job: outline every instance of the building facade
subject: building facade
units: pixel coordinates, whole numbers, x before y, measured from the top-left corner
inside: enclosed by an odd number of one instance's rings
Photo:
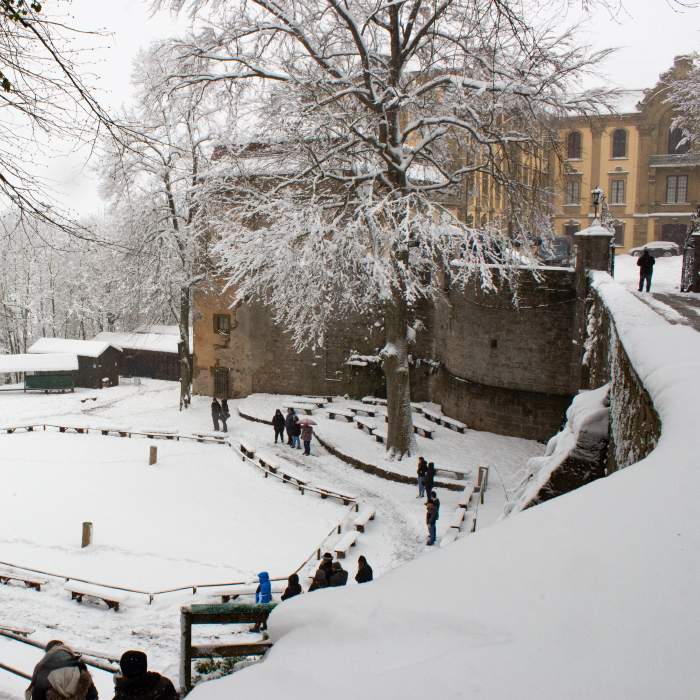
[[[677,57],[671,70],[662,75],[654,88],[643,92],[634,110],[590,119],[581,117],[568,119],[560,132],[564,161],[552,158],[550,169],[553,185],[560,193],[554,203],[558,210],[554,220],[555,235],[571,235],[588,227],[595,214],[590,191],[598,187],[604,191],[616,231],[615,240],[619,252],[660,240],[677,242],[682,248],[690,223],[690,217],[697,209],[700,199],[700,154],[689,153],[688,144],[682,144],[682,132],[671,128],[674,115],[673,106],[667,102],[669,81],[675,77],[682,77],[691,65],[687,57]]]

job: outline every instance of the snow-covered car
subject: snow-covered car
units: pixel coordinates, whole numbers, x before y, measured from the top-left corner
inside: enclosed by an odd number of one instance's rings
[[[670,257],[680,255],[680,249],[677,243],[666,241],[655,241],[646,244],[640,247],[629,249],[628,254],[635,257],[640,257],[643,253],[647,249],[652,257]]]
[[[548,266],[564,267],[573,265],[575,263],[573,250],[569,240],[566,236],[556,236],[551,239],[542,239],[542,243],[536,257],[541,264]]]

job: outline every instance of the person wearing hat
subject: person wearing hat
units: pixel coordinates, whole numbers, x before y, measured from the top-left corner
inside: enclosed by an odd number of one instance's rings
[[[123,654],[120,661],[121,674],[115,675],[115,693],[114,700],[178,700],[179,696],[171,680],[158,673],[148,671],[147,655],[142,651],[130,650]]]
[[[333,555],[328,552],[323,554],[321,563],[319,566],[318,570],[324,572],[326,581],[329,581],[331,576],[333,572]]]
[[[348,572],[342,568],[341,562],[337,561],[332,564],[333,572],[330,579],[330,587],[337,587],[346,585],[348,577]]]

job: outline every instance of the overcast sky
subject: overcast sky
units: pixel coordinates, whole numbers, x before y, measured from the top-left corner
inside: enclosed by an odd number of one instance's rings
[[[609,60],[606,66],[607,80],[619,86],[635,90],[654,86],[659,74],[672,66],[674,56],[700,48],[700,9],[683,7],[669,0],[624,0],[624,5],[613,14],[605,10],[596,10],[586,24],[586,31],[592,44],[598,48],[619,47],[619,52]],[[150,18],[146,0],[62,0],[58,6],[74,17],[72,25],[85,30],[105,30],[112,33],[109,37],[88,39],[90,45],[101,47],[92,52],[95,78],[87,81],[98,88],[97,97],[107,108],[116,109],[129,101],[131,63],[137,51],[152,41],[178,32],[185,23],[179,25],[168,13],[162,12]],[[96,192],[94,176],[85,163],[88,153],[78,151],[37,164],[38,174],[50,179],[57,190],[56,199],[82,216],[97,211],[102,207]],[[57,0],[49,0],[44,7],[48,9]]]

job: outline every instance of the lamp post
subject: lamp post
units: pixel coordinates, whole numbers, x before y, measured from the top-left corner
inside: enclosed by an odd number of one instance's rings
[[[598,216],[598,207],[600,202],[601,196],[605,193],[598,187],[591,191],[591,193],[595,210],[594,220],[597,220]]]

